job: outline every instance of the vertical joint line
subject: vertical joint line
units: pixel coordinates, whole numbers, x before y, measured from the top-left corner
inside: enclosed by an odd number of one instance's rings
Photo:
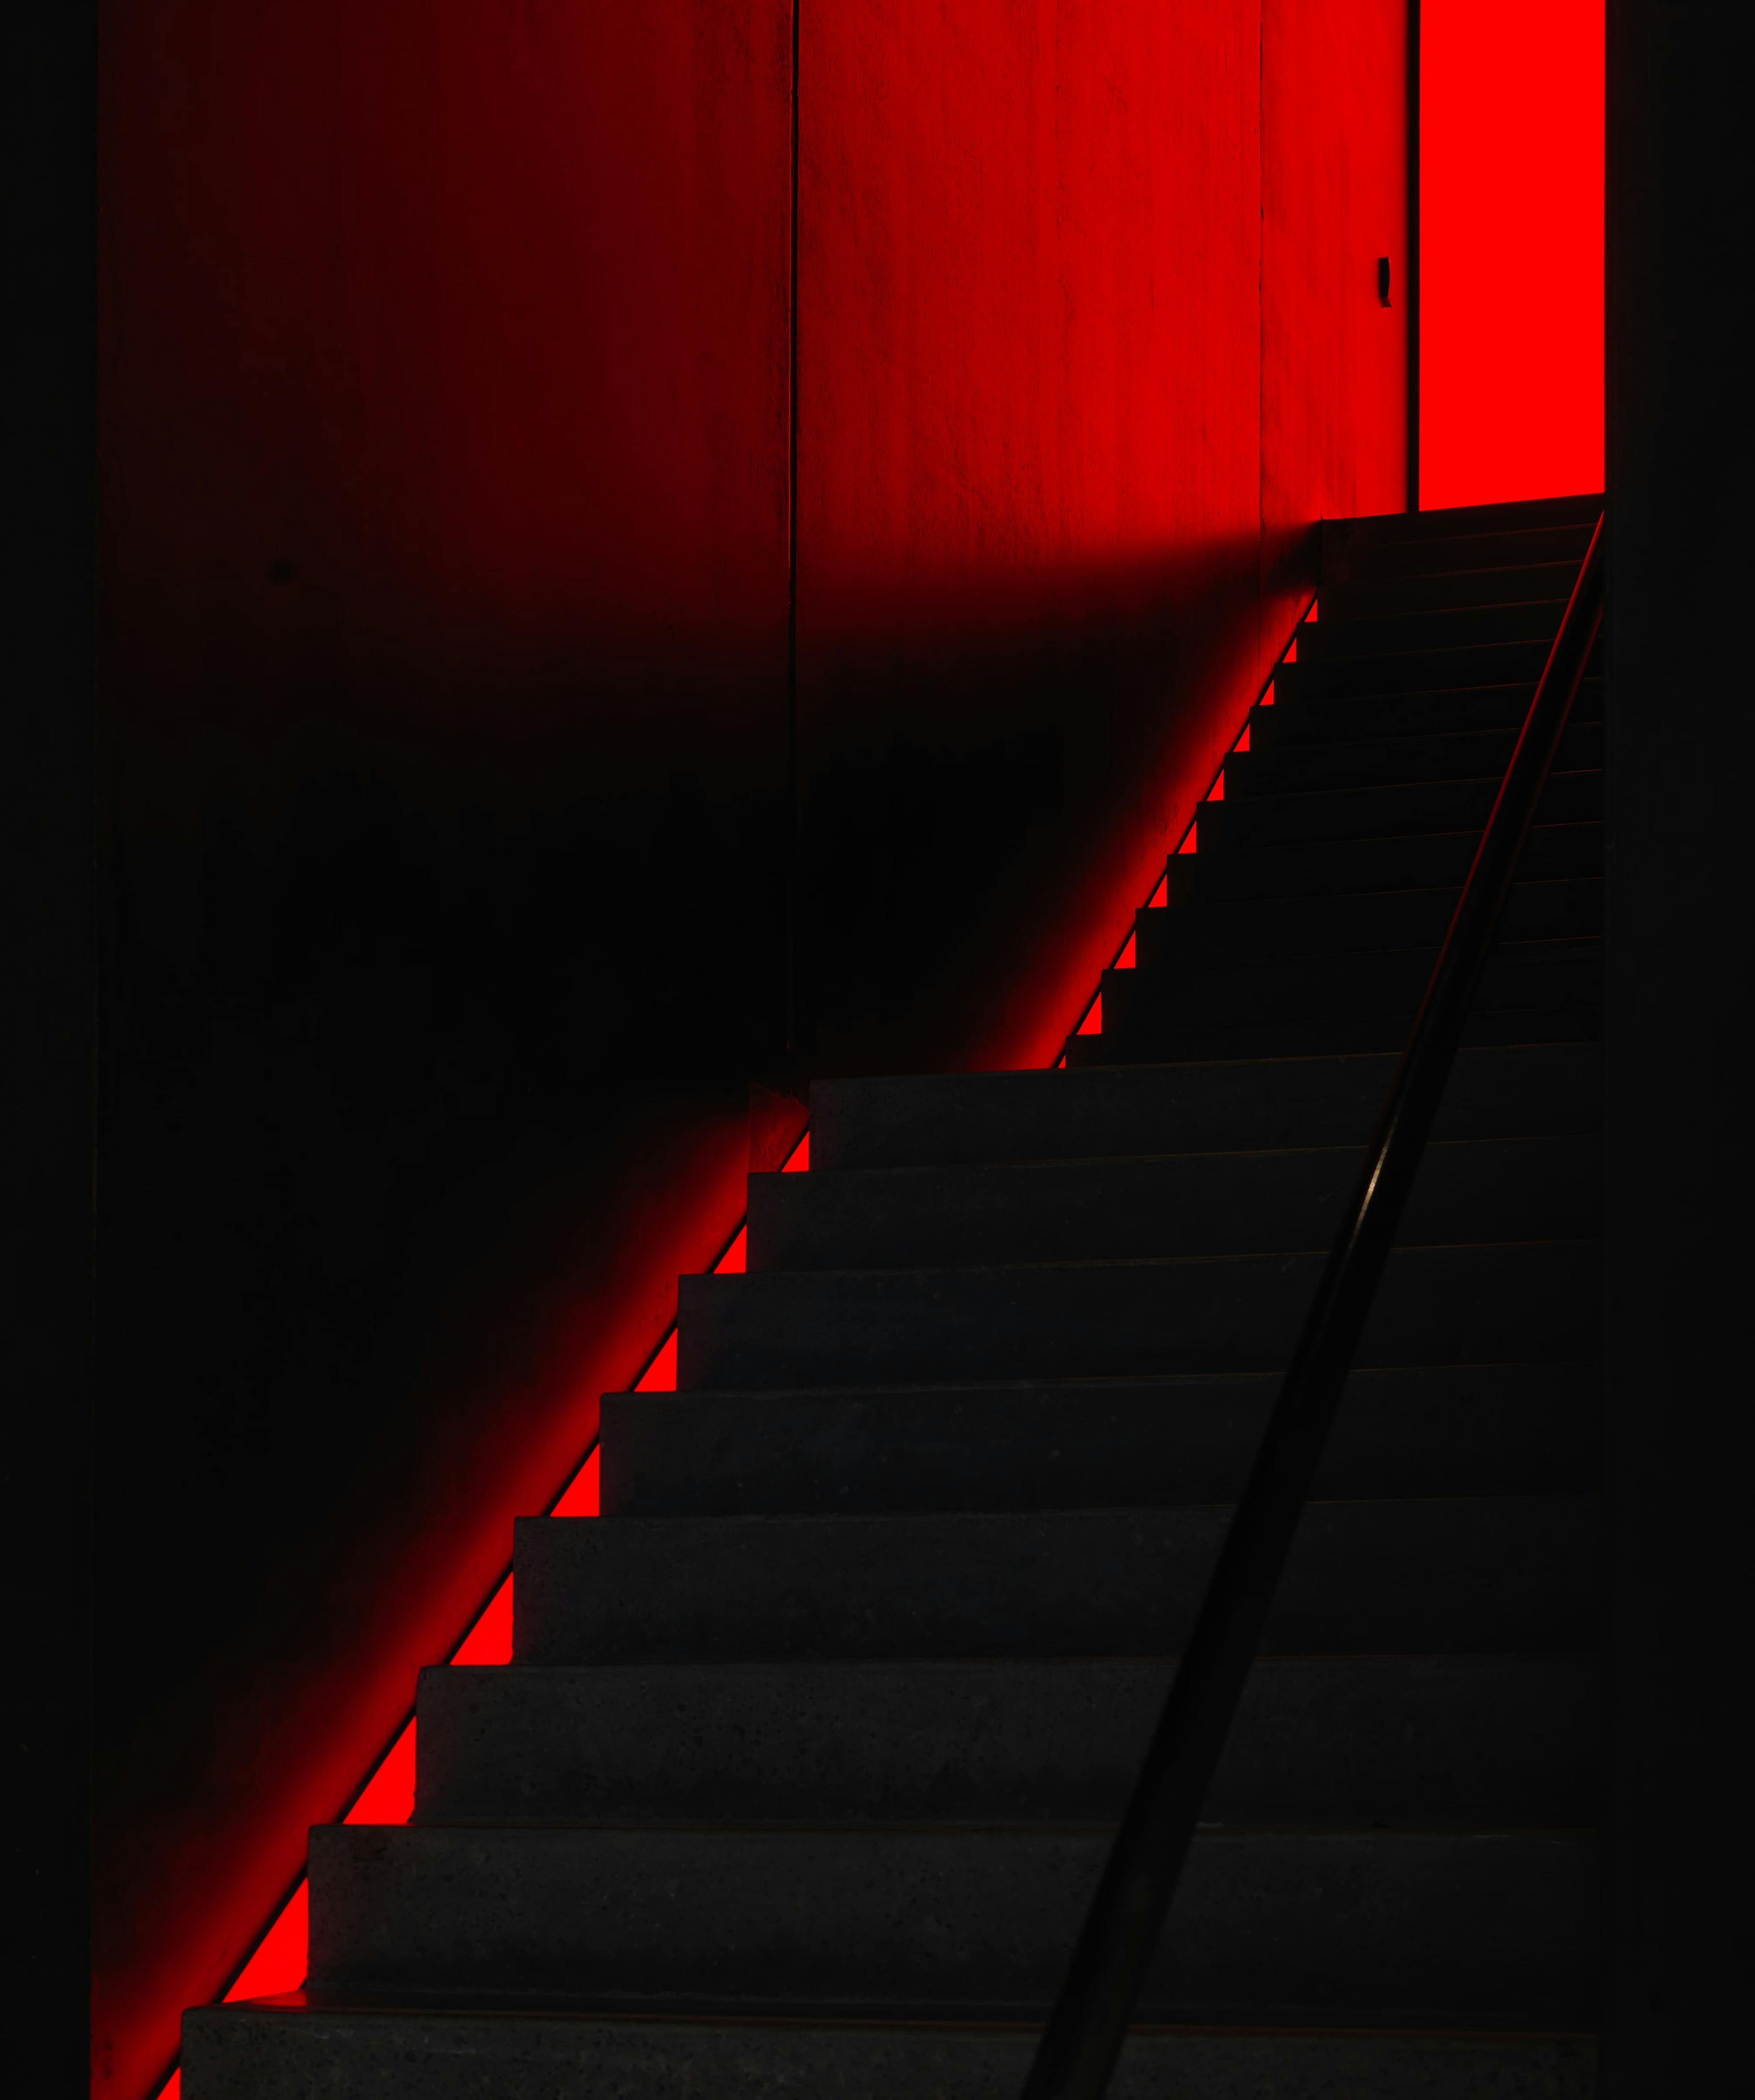
[[[801,0],[793,0],[791,34],[789,267],[788,329],[787,589],[785,858],[785,1051],[789,1065],[797,1051],[797,967],[799,910],[798,660],[798,323],[799,68],[798,38]]]

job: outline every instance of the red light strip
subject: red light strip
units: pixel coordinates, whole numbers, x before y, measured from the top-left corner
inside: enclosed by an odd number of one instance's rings
[[[1280,667],[1296,661],[1297,626],[1317,619],[1317,600],[1314,593],[1293,626],[1293,631],[1245,715],[1241,728],[1222,760],[1202,802],[1222,801],[1224,764],[1231,755],[1249,750],[1251,714],[1255,705],[1273,705],[1273,679]],[[1102,978],[1072,1032],[1077,1035],[1099,1035],[1102,1031]],[[1132,924],[1109,968],[1129,968],[1135,966],[1135,934]],[[1174,851],[1174,855],[1196,853],[1199,804]],[[1168,905],[1168,870],[1146,900],[1146,909]],[[1067,1054],[1063,1049],[1054,1061],[1054,1070],[1065,1065]]]
[[[221,2001],[226,2003],[286,1995],[302,1989],[308,1963],[308,1883],[302,1874]],[[411,1820],[413,1805],[417,1718],[412,1711],[341,1820],[348,1824],[404,1824]],[[509,1568],[447,1659],[452,1666],[504,1665],[511,1661],[514,1574]],[[568,1517],[595,1517],[599,1512],[599,1448],[595,1442],[546,1515]],[[676,1391],[677,1329],[674,1321],[630,1389],[639,1393]],[[747,1224],[743,1220],[707,1273],[745,1273]],[[782,1173],[809,1171],[809,1128],[805,1129],[781,1167]],[[155,2095],[155,2100],[180,2100],[180,2065]]]

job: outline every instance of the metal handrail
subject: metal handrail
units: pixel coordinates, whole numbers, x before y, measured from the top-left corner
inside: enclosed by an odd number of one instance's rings
[[[1602,616],[1602,518],[1599,518],[1457,903],[1342,1228],[1332,1251],[1052,2012],[1043,2032],[1022,2100],[1103,2100],[1128,2028],[1289,1551],[1429,1134],[1433,1124],[1533,816]]]

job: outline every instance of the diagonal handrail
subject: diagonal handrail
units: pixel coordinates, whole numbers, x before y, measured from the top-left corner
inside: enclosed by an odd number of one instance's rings
[[[1331,1253],[1044,2034],[1022,2100],[1103,2100],[1152,1959],[1420,1162],[1545,783],[1602,617],[1603,519],[1600,517],[1470,870],[1342,1225]]]

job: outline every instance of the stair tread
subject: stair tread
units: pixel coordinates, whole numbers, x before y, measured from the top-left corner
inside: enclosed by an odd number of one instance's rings
[[[1042,2014],[1107,1846],[1105,1832],[664,1830],[320,1826],[312,1841],[312,1979],[316,1987],[638,2009]],[[1598,1848],[1587,1832],[1200,1832],[1143,1998],[1144,2016],[1276,2018],[1349,2016],[1360,2024],[1589,2018]],[[1271,1914],[1272,1965],[1263,1965],[1263,1919]]]
[[[203,2091],[292,2100],[334,2089],[344,2067],[386,2100],[553,2100],[557,2090],[615,2093],[619,2100],[769,2100],[776,2091],[833,2093],[838,2100],[893,2100],[899,2093],[933,2093],[935,2100],[990,2100],[1021,2089],[1034,2045],[1034,2029],[1016,2024],[807,2020],[593,2019],[588,2016],[357,2004],[314,1993],[191,2011],[185,2021],[185,2082]],[[1470,2100],[1489,2087],[1498,2100],[1585,2100],[1595,2089],[1594,2043],[1574,2036],[1408,2035],[1190,2032],[1138,2028],[1131,2034],[1110,2089],[1116,2100],[1161,2100],[1174,2091],[1193,2100],[1240,2100],[1244,2093],[1320,2086],[1364,2100],[1395,2100],[1416,2089],[1427,2100]]]
[[[1123,1135],[1169,1149],[1194,1132],[1209,1145],[1364,1140],[1396,1068],[1394,1053],[1314,1057],[1280,1057],[1135,1066],[1116,1071],[969,1074],[815,1082],[811,1091],[813,1172],[847,1165],[926,1163],[936,1159],[1033,1156],[1078,1156],[1105,1150]],[[1514,1128],[1583,1129],[1601,1123],[1601,1051],[1594,1046],[1567,1044],[1461,1052],[1439,1113],[1439,1136]]]
[[[519,1520],[515,1535],[515,1657],[519,1662],[1160,1653],[1185,1639],[1205,1576],[1230,1521],[1229,1503],[1076,1510]],[[1306,1511],[1263,1641],[1289,1652],[1474,1652],[1577,1646],[1594,1639],[1599,1502],[1590,1493],[1312,1502]]]
[[[422,1674],[420,1822],[589,1820],[599,1824],[723,1821],[740,1824],[1097,1824],[1117,1820],[1174,1669],[1174,1657],[514,1666],[479,1680],[443,1667]],[[1256,1662],[1205,1820],[1228,1827],[1552,1827],[1589,1820],[1600,1670],[1594,1656],[1563,1652],[1536,1655],[1261,1657]]]

